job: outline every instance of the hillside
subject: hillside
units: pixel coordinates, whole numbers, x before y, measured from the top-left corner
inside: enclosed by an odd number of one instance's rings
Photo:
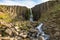
[[[38,17],[38,20],[39,22],[43,22],[44,23],[44,27],[43,28],[46,33],[50,35],[50,40],[59,40],[60,39],[60,2],[57,2],[57,1],[50,1],[42,4],[36,5],[34,8],[32,8],[33,9],[33,12],[34,14],[33,15],[34,15],[34,18],[37,18]],[[48,4],[48,5],[47,4]],[[36,16],[37,15],[37,16]],[[41,15],[41,16],[40,16]],[[40,17],[39,16],[40,16]]]

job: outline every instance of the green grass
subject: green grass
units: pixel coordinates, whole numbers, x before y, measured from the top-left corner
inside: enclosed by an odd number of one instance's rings
[[[54,18],[55,16],[55,18],[58,17],[56,18],[60,17],[59,14],[60,16],[60,4],[55,5],[54,8],[53,6],[51,10],[50,8],[46,13],[42,13],[40,20],[41,21],[46,21]]]
[[[9,14],[7,13],[0,12],[0,20],[7,22],[11,22],[12,20]]]

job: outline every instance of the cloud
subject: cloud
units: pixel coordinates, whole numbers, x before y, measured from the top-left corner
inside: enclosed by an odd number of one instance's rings
[[[42,2],[45,2],[50,0],[42,0]]]
[[[9,5],[7,6],[11,5],[10,6],[14,5],[25,6],[29,8],[30,8],[36,5],[37,4],[48,1],[49,0],[3,0],[3,2],[0,1],[0,5]]]
[[[9,5],[7,6],[11,5],[10,6],[14,5],[25,6],[29,8],[33,7],[33,6],[37,4],[33,1],[29,1],[31,0],[27,1],[18,1],[20,2],[16,1],[5,1],[0,3],[2,5]]]

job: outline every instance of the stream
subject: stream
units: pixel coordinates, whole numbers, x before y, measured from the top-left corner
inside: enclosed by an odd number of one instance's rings
[[[37,38],[41,37],[42,39],[43,40],[49,40],[49,35],[45,34],[42,28],[44,24],[42,23],[41,23],[34,29],[38,30],[38,31],[36,35],[37,36],[36,39],[33,40],[40,40]],[[31,13],[30,17],[30,21],[33,22],[33,18],[32,9],[30,9],[30,15]],[[32,39],[34,38],[33,36]]]

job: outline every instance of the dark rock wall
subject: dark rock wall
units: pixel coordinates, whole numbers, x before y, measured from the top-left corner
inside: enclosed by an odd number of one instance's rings
[[[57,3],[59,2],[56,1],[49,1],[41,4],[39,4],[32,8],[33,12],[34,20],[38,20],[40,18],[41,14],[41,13],[45,13],[46,12],[51,8]]]

